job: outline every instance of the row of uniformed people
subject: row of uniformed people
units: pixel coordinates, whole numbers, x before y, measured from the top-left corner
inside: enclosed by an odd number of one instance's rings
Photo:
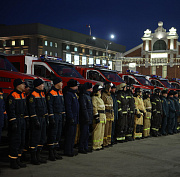
[[[93,143],[92,148],[95,150],[99,150],[112,145],[117,141],[122,142],[129,140],[138,139],[142,138],[142,136],[147,137],[150,135],[150,128],[153,135],[163,134],[163,127],[165,127],[165,132],[168,123],[168,133],[176,132],[177,126],[177,113],[180,108],[175,109],[175,115],[172,120],[164,113],[167,109],[163,110],[161,100],[156,98],[159,92],[156,88],[156,90],[150,101],[150,93],[145,93],[143,102],[141,89],[135,89],[135,93],[133,96],[131,86],[123,83],[116,87],[108,82],[103,86],[98,84],[93,87],[92,97],[90,96],[92,89],[92,84],[86,83],[80,87],[78,92],[78,84],[76,80],[70,80],[64,90],[62,95],[62,80],[59,78],[54,79],[54,85],[45,98],[44,91],[44,86],[42,80],[38,79],[34,80],[34,90],[27,97],[24,92],[25,86],[23,82],[19,79],[15,80],[14,83],[15,90],[8,96],[8,105],[7,109],[9,120],[10,153],[9,157],[11,158],[11,167],[13,168],[26,167],[20,160],[25,143],[25,133],[27,128],[31,125],[29,129],[30,135],[29,145],[31,150],[31,163],[35,164],[46,163],[45,159],[41,158],[40,153],[46,141],[46,126],[48,122],[47,137],[47,143],[49,147],[49,160],[62,159],[62,157],[58,155],[56,149],[60,140],[62,129],[62,116],[66,117],[64,154],[68,156],[73,156],[78,154],[73,150],[76,133],[77,124],[80,123],[80,133],[79,152],[86,153],[92,151],[88,148],[89,130],[89,125],[93,123],[93,132],[92,139]],[[168,110],[170,110],[171,101],[168,101]],[[163,119],[158,120],[162,115],[163,112]],[[168,121],[166,122],[164,117],[166,117]],[[171,96],[169,96],[169,100],[171,100]],[[161,126],[161,134],[159,130]],[[28,101],[26,102],[26,96]]]

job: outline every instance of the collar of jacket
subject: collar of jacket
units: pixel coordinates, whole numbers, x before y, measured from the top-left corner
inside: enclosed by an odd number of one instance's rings
[[[36,91],[38,93],[44,92],[41,90],[39,90],[35,88],[34,91]]]
[[[77,93],[77,90],[74,90],[70,88],[69,87],[68,91],[73,93]]]
[[[101,94],[99,93],[94,93],[94,96],[101,97]]]
[[[52,89],[58,92],[59,91],[61,90],[58,89],[54,87],[56,86],[52,86]]]
[[[16,89],[13,90],[19,94],[23,93],[22,92]]]

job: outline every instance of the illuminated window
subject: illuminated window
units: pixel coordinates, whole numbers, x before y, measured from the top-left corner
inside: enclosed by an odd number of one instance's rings
[[[105,56],[105,53],[103,53],[103,56]]]
[[[48,52],[46,51],[44,53],[46,56]]]
[[[55,57],[59,56],[57,55],[59,54],[55,53]]]
[[[86,65],[86,57],[84,55],[82,58],[82,65]]]
[[[74,57],[74,65],[79,65],[79,57],[80,56],[76,55]]]
[[[72,63],[71,62],[71,54],[66,54],[66,62]]]
[[[97,52],[99,51],[96,51],[96,55],[97,57],[99,53]]]
[[[109,69],[113,70],[112,69],[112,61],[108,61],[109,67]]]
[[[82,49],[82,53],[85,53],[85,49]]]
[[[46,40],[45,42],[45,46],[48,46],[48,42]]]
[[[57,48],[57,43],[55,43],[55,48]]]
[[[12,46],[15,46],[15,41],[12,41]]]
[[[77,52],[78,51],[77,47],[74,47],[74,51]]]
[[[93,58],[89,58],[89,65],[95,64],[94,63],[94,59]]]
[[[102,63],[104,65],[106,65],[106,60],[103,60]]]
[[[51,51],[50,54],[51,57],[53,55]]]
[[[15,54],[15,51],[13,49],[12,54]]]
[[[68,44],[66,47],[66,50],[69,50],[70,48],[70,46]]]
[[[21,50],[21,54],[25,53],[23,52],[25,51]]]
[[[51,48],[53,45],[53,43],[51,41],[50,44]]]
[[[100,59],[96,59],[96,64],[100,64]]]
[[[21,40],[21,45],[24,45],[24,40]]]

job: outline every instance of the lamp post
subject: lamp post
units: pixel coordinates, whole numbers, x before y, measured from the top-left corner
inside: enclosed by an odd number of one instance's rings
[[[108,58],[108,50],[110,44],[111,46],[112,42],[110,42],[106,43],[102,42],[105,48],[106,52],[106,58]],[[112,39],[116,38],[115,37],[114,34],[111,34],[110,37]],[[93,40],[96,40],[96,37],[92,37]]]

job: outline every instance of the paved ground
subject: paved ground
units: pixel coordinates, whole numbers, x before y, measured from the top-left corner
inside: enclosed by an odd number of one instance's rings
[[[29,164],[27,168],[18,170],[14,170],[10,169],[6,158],[2,158],[8,149],[1,148],[1,152],[4,151],[3,155],[1,154],[0,158],[1,168],[0,177],[54,177],[58,176],[65,177],[122,177],[151,177],[180,177],[180,134],[179,134],[162,137],[152,138],[141,140],[137,140],[133,142],[129,142],[121,144],[114,145],[113,147],[100,151],[96,151],[87,155],[81,154],[75,157],[64,157],[64,159],[60,161],[50,162],[49,160],[47,164],[36,166]]]

